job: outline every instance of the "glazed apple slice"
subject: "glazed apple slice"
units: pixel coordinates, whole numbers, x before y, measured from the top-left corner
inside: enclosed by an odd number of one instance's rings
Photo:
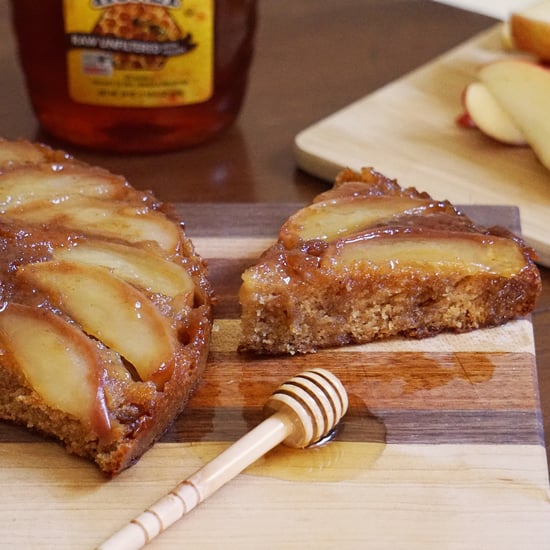
[[[37,144],[22,140],[12,141],[0,138],[0,167],[11,167],[20,164],[35,164],[44,161],[51,156],[57,157],[58,160],[69,160],[70,156],[52,150],[41,144]]]
[[[67,413],[90,425],[101,436],[106,436],[110,429],[110,422],[105,403],[103,388],[103,374],[97,364],[97,351],[93,343],[80,331],[59,317],[47,310],[16,304],[9,304],[0,314],[0,343],[7,351],[33,390],[51,407]]]
[[[98,197],[112,199],[122,195],[126,190],[126,185],[123,178],[111,174],[102,169],[88,167],[84,168],[77,164],[60,165],[56,164],[44,164],[32,166],[23,165],[13,170],[3,172],[0,176],[0,207],[3,211],[7,211],[36,202],[45,202],[53,204],[69,199],[75,196]]]
[[[405,197],[376,197],[376,196],[335,199],[313,203],[290,217],[280,230],[280,239],[287,248],[294,247],[299,240],[304,241],[315,239],[330,241],[356,232],[373,224],[397,214],[408,212],[446,208],[446,204],[424,199]]]
[[[463,104],[467,113],[478,129],[486,135],[502,143],[519,146],[527,144],[524,135],[507,113],[499,104],[485,85],[480,82],[473,82],[465,87],[462,97]]]
[[[177,251],[180,241],[180,235],[176,225],[167,219],[165,215],[152,209],[146,205],[138,206],[129,206],[125,203],[90,198],[65,201],[54,205],[48,204],[33,208],[22,209],[8,212],[8,216],[13,219],[23,220],[30,223],[49,224],[53,227],[57,226],[91,235],[96,235],[133,242],[156,242],[165,252],[172,254]]]
[[[149,300],[145,295],[134,287],[110,273],[107,269],[76,262],[50,261],[25,265],[19,268],[17,275],[26,282],[48,293],[51,301],[81,325],[84,331],[93,336],[118,353],[130,363],[143,381],[153,381],[160,389],[170,377],[173,369],[172,357],[175,350],[175,344],[169,322]]]
[[[69,247],[59,248],[53,251],[53,259],[84,263],[92,265],[100,265],[109,269],[116,276],[151,293],[158,293],[173,298],[185,296],[185,302],[191,304],[194,293],[194,284],[190,275],[183,267],[149,251],[117,243],[93,240],[86,240]]]
[[[358,239],[347,241],[343,239],[332,244],[322,262],[323,265],[338,269],[347,269],[353,266],[374,265],[379,269],[384,266],[391,271],[422,265],[422,269],[444,274],[458,269],[464,273],[474,274],[479,272],[494,273],[507,277],[517,274],[525,265],[525,258],[513,240],[491,236],[487,238],[492,246],[487,246],[487,242],[475,235],[457,233],[453,235],[443,232],[439,235],[434,230],[428,238],[412,233],[395,235],[390,238],[377,238],[374,233],[363,240]]]
[[[543,165],[550,169],[550,125],[548,121],[550,89],[550,70],[538,64],[518,59],[504,59],[483,66],[478,73],[480,79],[521,131]]]

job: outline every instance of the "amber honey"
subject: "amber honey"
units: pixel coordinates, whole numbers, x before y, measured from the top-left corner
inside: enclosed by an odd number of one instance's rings
[[[245,93],[252,54],[256,17],[256,2],[252,0],[146,0],[131,2],[116,0],[91,0],[87,2],[72,0],[13,0],[11,6],[20,59],[33,109],[42,127],[53,136],[77,145],[100,150],[118,152],[157,152],[193,146],[213,138],[233,123],[239,112]]]

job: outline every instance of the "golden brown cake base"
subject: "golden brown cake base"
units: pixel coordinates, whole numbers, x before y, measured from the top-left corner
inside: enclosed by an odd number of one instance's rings
[[[79,162],[62,153],[40,145],[0,140],[0,288],[2,303],[0,310],[0,417],[42,432],[61,441],[70,452],[91,459],[108,475],[114,475],[135,462],[158,439],[185,406],[206,365],[210,337],[212,292],[203,261],[198,257],[169,206],[159,202],[150,193],[134,190],[123,178]],[[82,391],[82,398],[71,395]]]
[[[258,263],[244,273],[240,296],[242,308],[240,350],[267,354],[312,352],[319,348],[361,343],[398,336],[416,338],[431,336],[444,331],[462,332],[503,323],[531,312],[541,288],[540,276],[534,262],[534,253],[518,238],[501,228],[488,229],[478,226],[447,202],[439,202],[413,189],[403,189],[395,182],[367,168],[360,174],[348,170],[339,175],[333,189],[318,196],[310,206],[296,213],[282,226],[277,243],[263,254]]]

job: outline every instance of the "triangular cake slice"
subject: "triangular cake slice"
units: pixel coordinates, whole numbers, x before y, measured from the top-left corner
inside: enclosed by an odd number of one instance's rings
[[[105,170],[78,162],[64,153],[23,141],[13,142],[0,140],[0,418],[22,424],[59,439],[71,452],[93,460],[107,475],[114,475],[135,462],[162,435],[175,417],[181,412],[205,368],[210,338],[212,290],[203,264],[169,206],[158,201],[151,193],[135,190],[124,179]]]
[[[530,313],[541,290],[540,274],[535,264],[535,254],[521,239],[502,228],[482,228],[446,201],[439,201],[412,188],[404,189],[396,182],[370,169],[363,169],[360,174],[348,169],[339,174],[332,189],[317,196],[311,204],[295,213],[281,227],[277,242],[262,255],[257,264],[244,272],[240,296],[242,309],[240,350],[271,354],[309,352],[322,348],[395,337],[423,338],[445,331],[461,332],[500,324]]]

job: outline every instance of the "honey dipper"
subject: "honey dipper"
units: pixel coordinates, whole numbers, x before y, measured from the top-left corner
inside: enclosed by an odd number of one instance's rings
[[[260,424],[142,513],[136,517],[99,546],[97,550],[128,550],[141,548],[233,478],[248,466],[281,442],[294,448],[304,448],[325,438],[335,427],[347,410],[348,400],[345,389],[339,379],[329,371],[320,368],[316,368],[300,373],[281,385],[270,397],[264,407],[264,414],[270,415]]]

